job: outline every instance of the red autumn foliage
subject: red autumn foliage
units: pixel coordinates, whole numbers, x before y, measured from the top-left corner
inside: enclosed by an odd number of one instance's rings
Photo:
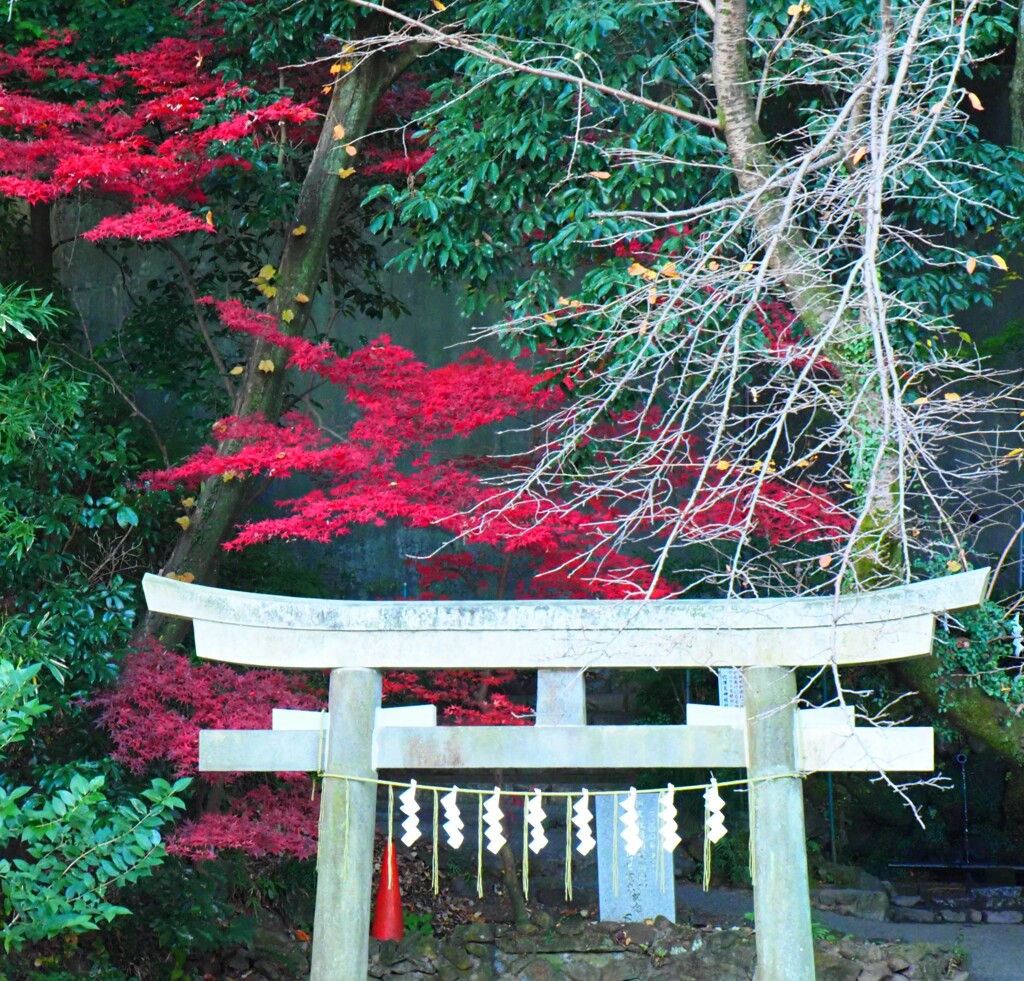
[[[559,499],[511,492],[486,480],[497,469],[494,461],[455,455],[459,438],[496,423],[541,418],[564,399],[552,376],[531,371],[526,365],[473,350],[444,368],[430,368],[385,336],[344,357],[328,346],[280,334],[273,319],[233,301],[211,301],[227,326],[282,346],[289,354],[289,365],[316,374],[342,392],[355,417],[344,440],[326,434],[309,418],[294,412],[273,425],[261,419],[229,417],[214,424],[216,442],[175,468],[143,475],[153,488],[194,487],[204,480],[289,477],[301,473],[314,478],[315,489],[278,504],[283,515],[243,525],[225,548],[239,548],[274,539],[328,541],[360,525],[399,521],[410,527],[438,527],[466,544],[415,564],[420,598],[617,598],[671,595],[672,584],[655,580],[647,562],[601,543],[618,518],[617,507],[597,499],[586,510],[565,507]],[[239,672],[225,666],[193,665],[185,658],[153,647],[133,656],[116,691],[104,697],[102,720],[113,736],[117,757],[136,769],[163,760],[180,773],[194,773],[198,728],[267,728],[272,708],[322,706],[324,696],[292,676],[264,671]],[[279,778],[271,787],[237,775],[226,778],[225,804],[179,829],[170,844],[172,851],[201,858],[227,846],[258,854],[312,855],[315,847],[315,813],[304,778]],[[825,539],[850,526],[849,516],[811,484],[764,479],[755,497],[756,482],[732,484],[730,471],[716,470],[694,505],[690,529],[695,537],[729,537],[745,524],[773,542]],[[501,690],[516,678],[512,672],[392,672],[383,686],[389,702],[437,704],[443,721],[464,724],[528,724],[530,711]],[[593,436],[597,443],[654,436],[662,424],[656,413],[626,413]],[[696,439],[680,432],[670,473],[673,486],[684,493],[703,464]],[[529,452],[502,464],[509,471],[529,462]],[[655,510],[642,534],[657,534],[660,516]]]

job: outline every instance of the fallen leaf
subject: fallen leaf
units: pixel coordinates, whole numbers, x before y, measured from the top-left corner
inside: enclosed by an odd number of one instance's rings
[[[962,567],[961,563],[955,560],[951,560],[947,561],[946,566],[947,570],[954,573],[961,571]]]
[[[184,515],[175,519],[175,523],[179,525],[182,530],[187,530],[190,525],[190,518]]]
[[[294,298],[295,302],[300,304],[304,304],[308,303],[310,299],[309,296],[304,293],[297,293]]]
[[[306,234],[308,230],[306,225],[301,224],[292,230],[292,235],[298,237],[302,236]]]
[[[293,310],[289,309],[284,309],[281,314],[281,319],[286,323],[290,323],[295,319],[295,314]]]
[[[263,359],[258,363],[258,368],[261,372],[268,373],[273,373],[275,369],[275,366],[273,361],[269,359]]]
[[[237,365],[230,369],[229,374],[233,376],[241,375],[244,371],[244,367],[241,365]]]
[[[310,935],[306,932],[300,929],[296,929],[294,932],[295,939],[299,940],[301,942],[309,942],[311,939]]]
[[[966,92],[968,99],[973,109],[977,111],[983,111],[984,107],[979,97],[974,92]]]
[[[340,179],[345,179],[351,176],[356,173],[356,169],[352,167],[338,169],[338,175]]]
[[[997,254],[993,254],[991,257],[996,266],[1003,271],[1008,271],[1008,266],[1006,262],[1003,257]]]

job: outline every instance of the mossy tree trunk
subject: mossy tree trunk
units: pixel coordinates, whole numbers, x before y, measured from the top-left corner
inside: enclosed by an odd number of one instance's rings
[[[299,235],[286,234],[274,282],[277,291],[268,309],[283,333],[295,336],[302,334],[309,320],[309,301],[295,297],[313,298],[323,278],[328,247],[342,207],[358,207],[347,181],[339,177],[339,170],[354,165],[345,148],[366,135],[376,103],[403,70],[424,52],[415,44],[391,61],[380,53],[365,57],[355,68],[336,83],[315,151],[303,182],[293,222],[287,231],[305,225],[306,233]],[[183,532],[161,572],[190,573],[199,581],[210,585],[216,581],[223,542],[239,518],[247,500],[248,488],[243,481],[216,479],[207,481],[201,489],[187,529]],[[259,413],[272,422],[280,415],[285,389],[285,351],[258,339],[253,346],[235,393],[232,413],[241,416]],[[149,613],[140,626],[140,634],[170,645],[181,642],[186,628],[185,622]],[[273,364],[273,371],[261,370],[259,365],[268,361]]]

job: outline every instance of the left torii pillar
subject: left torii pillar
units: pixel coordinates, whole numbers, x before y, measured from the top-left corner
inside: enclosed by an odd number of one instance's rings
[[[346,721],[344,725],[328,726],[324,756],[320,819],[314,937],[332,937],[332,943],[314,943],[312,952],[311,981],[364,981],[365,976],[353,976],[351,965],[367,964],[371,909],[363,889],[346,888],[347,884],[371,882],[376,809],[376,788],[372,738],[376,713],[381,704],[382,672],[367,668],[343,668],[330,671],[329,718]],[[338,779],[330,774],[345,774],[362,780]]]

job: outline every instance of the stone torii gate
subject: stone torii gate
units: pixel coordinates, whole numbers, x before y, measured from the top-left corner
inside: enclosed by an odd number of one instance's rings
[[[794,667],[857,664],[930,654],[936,614],[977,605],[984,597],[987,569],[841,598],[641,601],[427,602],[324,601],[232,592],[147,574],[143,585],[150,610],[193,620],[198,656],[240,664],[331,671],[327,733],[286,712],[265,731],[204,731],[199,742],[201,770],[324,771],[368,780],[326,780],[322,792],[311,981],[362,981],[366,979],[377,769],[747,767],[750,783],[759,981],[814,981],[801,777],[796,774],[817,770],[932,771],[931,729],[859,727],[843,710],[797,710]],[[537,717],[534,727],[435,727],[431,720],[380,709],[382,670],[456,669],[538,670]],[[744,669],[745,709],[692,707],[685,726],[586,726],[584,671],[591,668],[726,667]]]

